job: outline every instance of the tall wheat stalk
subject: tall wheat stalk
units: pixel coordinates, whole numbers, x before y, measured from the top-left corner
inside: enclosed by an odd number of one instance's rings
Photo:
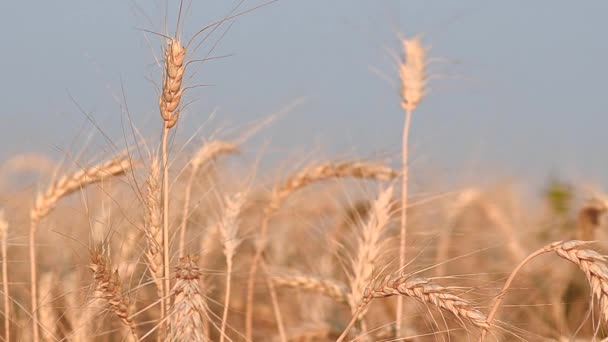
[[[0,239],[2,251],[1,250],[2,262],[2,273],[4,308],[4,321],[5,337],[5,341],[10,341],[10,321],[11,317],[10,306],[10,301],[8,277],[7,243],[8,227],[8,222],[5,217],[4,210],[0,210]]]
[[[164,125],[161,146],[163,178],[162,194],[163,206],[162,216],[163,220],[162,251],[163,249],[163,277],[164,281],[163,292],[163,297],[165,301],[165,307],[169,307],[170,303],[170,297],[168,292],[171,287],[170,276],[170,243],[169,220],[169,174],[168,151],[168,140],[170,131],[177,123],[180,111],[179,110],[180,103],[183,92],[182,83],[185,70],[184,62],[186,51],[178,38],[168,40],[164,52],[164,67],[162,94],[159,99],[159,106],[161,117],[164,121]],[[162,317],[161,322],[166,318]]]
[[[245,329],[245,335],[248,340],[252,340],[253,330],[253,307],[255,280],[258,268],[263,256],[267,242],[267,238],[270,219],[280,208],[287,199],[295,192],[309,185],[330,179],[345,178],[372,179],[383,181],[389,181],[396,177],[397,173],[391,169],[383,165],[375,163],[346,161],[347,162],[327,162],[322,164],[312,165],[288,177],[286,181],[274,187],[269,202],[265,208],[259,235],[256,245],[255,253],[252,261],[248,278],[246,300]],[[272,282],[268,282],[269,286],[272,292],[273,286]]]
[[[131,160],[126,156],[119,156],[98,165],[91,167],[84,168],[71,175],[65,175],[56,181],[44,192],[38,193],[33,206],[30,211],[29,250],[30,261],[31,297],[32,317],[33,321],[32,328],[32,338],[37,342],[40,340],[38,327],[39,326],[38,311],[37,278],[36,251],[36,236],[37,228],[41,220],[51,212],[60,199],[89,185],[97,183],[107,178],[124,174],[131,168]]]
[[[406,265],[407,226],[408,188],[409,167],[408,156],[409,133],[412,113],[425,95],[426,81],[425,68],[426,70],[426,52],[418,38],[403,41],[404,54],[405,58],[400,67],[399,71],[401,82],[401,105],[406,114],[404,122],[402,141],[402,187],[400,241],[400,246],[399,265],[401,271]],[[397,338],[401,337],[403,314],[403,297],[399,297],[398,300],[396,316],[396,322]]]

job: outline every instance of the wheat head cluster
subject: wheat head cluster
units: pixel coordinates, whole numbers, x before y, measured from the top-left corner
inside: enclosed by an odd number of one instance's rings
[[[525,205],[514,184],[487,186],[464,185],[453,191],[421,196],[409,195],[409,130],[419,105],[428,100],[429,52],[418,36],[402,40],[395,78],[401,84],[395,101],[403,110],[402,152],[397,164],[385,159],[313,160],[286,170],[261,169],[246,155],[261,156],[247,140],[250,133],[205,139],[199,146],[176,150],[187,82],[196,54],[197,39],[204,41],[209,33],[248,10],[204,27],[185,42],[177,34],[164,36],[159,68],[158,118],[162,134],[112,152],[89,163],[73,158],[62,167],[51,168],[47,159],[29,154],[21,163],[3,163],[1,176],[33,168],[38,176],[33,187],[0,189],[0,229],[2,272],[1,340],[6,341],[483,341],[586,341],[608,339],[608,256],[602,254],[602,233],[608,202],[599,190],[582,200],[573,200],[578,190],[555,184],[537,207]]]

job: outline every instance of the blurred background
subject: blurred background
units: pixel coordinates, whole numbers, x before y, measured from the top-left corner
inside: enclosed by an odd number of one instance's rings
[[[512,179],[538,186],[553,177],[608,186],[608,162],[604,149],[608,121],[606,89],[608,50],[604,35],[608,31],[607,2],[534,1],[487,2],[483,1],[424,1],[280,0],[234,19],[219,28],[195,52],[196,59],[208,56],[230,56],[191,65],[186,86],[214,85],[189,89],[185,101],[193,101],[183,113],[176,142],[202,138],[220,129],[234,128],[281,113],[275,122],[256,136],[268,159],[281,160],[286,155],[386,157],[398,162],[403,114],[399,105],[397,59],[401,55],[400,37],[421,36],[432,57],[430,92],[414,114],[412,130],[412,161],[414,174],[432,173],[441,180],[478,182]],[[64,154],[109,149],[108,138],[120,145],[132,140],[131,122],[148,138],[157,138],[161,125],[157,107],[157,86],[161,74],[154,60],[160,50],[160,38],[143,30],[165,33],[174,31],[178,2],[131,0],[69,0],[61,1],[0,1],[0,20],[2,56],[0,161],[17,154],[34,152],[61,158]],[[196,31],[230,13],[238,1],[185,1],[183,39],[189,39]],[[245,0],[236,12],[259,6],[264,2]]]

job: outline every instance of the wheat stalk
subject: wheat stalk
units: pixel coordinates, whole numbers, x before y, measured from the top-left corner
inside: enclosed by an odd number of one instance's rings
[[[274,274],[271,276],[271,280],[276,286],[288,287],[306,291],[314,292],[325,295],[338,303],[347,304],[350,296],[349,289],[343,284],[333,280],[293,273],[288,274]]]
[[[60,199],[89,185],[97,183],[107,178],[124,174],[131,168],[131,162],[128,156],[119,156],[103,163],[92,167],[83,168],[71,175],[65,175],[56,181],[44,192],[38,193],[33,206],[30,211],[29,252],[30,256],[31,298],[32,314],[33,320],[32,329],[34,341],[39,341],[38,322],[37,270],[36,263],[36,234],[38,225],[42,219],[50,213]]]
[[[233,259],[237,249],[243,240],[237,237],[240,222],[239,217],[246,198],[245,194],[239,192],[233,196],[225,198],[225,206],[221,221],[219,225],[219,231],[224,249],[223,250],[227,266],[226,273],[225,298],[220,333],[220,342],[225,340],[226,332],[225,334],[228,317],[228,311],[230,302],[232,273],[233,267]]]
[[[176,283],[172,292],[174,296],[174,302],[172,310],[172,340],[179,341],[204,341],[205,332],[203,325],[203,317],[206,311],[199,283],[199,279],[202,275],[196,263],[196,259],[189,256],[181,257],[178,267],[176,265]]]
[[[185,240],[186,232],[189,215],[189,209],[191,197],[191,190],[198,172],[201,167],[220,156],[226,154],[234,153],[238,151],[237,145],[228,142],[218,141],[211,141],[211,142],[204,144],[194,156],[190,163],[190,175],[187,183],[185,192],[182,219],[180,226],[179,251],[180,256],[184,256]]]
[[[403,130],[402,141],[402,178],[400,244],[399,264],[400,270],[404,268],[406,263],[407,229],[408,184],[409,168],[408,153],[409,135],[412,113],[424,96],[426,89],[426,51],[422,46],[420,39],[415,38],[410,40],[403,40],[404,60],[401,64],[399,70],[401,85],[401,105],[406,114]],[[399,297],[396,311],[396,337],[401,337],[403,309],[403,297]]]
[[[10,341],[10,320],[11,320],[9,287],[8,278],[8,268],[7,251],[8,247],[7,243],[8,227],[9,227],[8,222],[5,217],[4,210],[0,210],[0,240],[2,251],[2,273],[4,308],[4,321],[5,337],[5,341]]]
[[[489,327],[486,316],[466,300],[454,294],[447,288],[434,283],[430,280],[425,278],[413,278],[409,275],[388,275],[376,285],[374,287],[366,289],[357,312],[353,316],[349,324],[340,337],[337,342],[343,341],[354,324],[357,319],[357,315],[367,307],[373,299],[395,296],[409,297],[426,304],[430,304],[445,312],[449,312],[462,321],[466,321],[483,330]]]
[[[487,319],[488,327],[483,330],[479,341],[483,341],[488,330],[491,326],[498,309],[502,302],[515,277],[523,267],[531,260],[542,254],[553,252],[560,257],[573,263],[584,273],[589,283],[594,298],[598,301],[601,313],[604,321],[608,322],[608,267],[606,263],[608,256],[600,254],[592,250],[579,248],[592,243],[588,241],[572,240],[570,241],[560,241],[549,244],[531,254],[526,258],[516,267],[507,280],[490,311]]]
[[[121,321],[125,325],[130,329],[131,334],[135,341],[139,341],[135,325],[130,317],[129,306],[129,299],[123,295],[122,290],[121,282],[119,278],[117,269],[113,270],[109,259],[96,250],[91,255],[91,263],[89,267],[93,273],[94,285],[96,296],[106,301],[110,308],[110,311],[116,315]]]
[[[40,314],[40,323],[44,329],[43,338],[45,341],[56,340],[57,332],[57,323],[58,319],[53,302],[41,305],[39,310]],[[53,299],[53,287],[57,280],[54,273],[50,272],[42,274],[39,284],[41,296],[48,298]]]
[[[245,320],[245,335],[247,339],[252,340],[253,324],[253,308],[255,277],[265,249],[268,231],[269,222],[271,218],[280,208],[290,195],[303,188],[311,184],[331,179],[344,178],[374,179],[381,181],[390,181],[398,175],[395,171],[383,165],[369,162],[359,162],[347,161],[345,162],[328,162],[318,165],[312,165],[291,176],[283,183],[275,187],[273,191],[269,202],[265,209],[259,236],[257,241],[255,253],[251,265],[247,285],[246,309]]]

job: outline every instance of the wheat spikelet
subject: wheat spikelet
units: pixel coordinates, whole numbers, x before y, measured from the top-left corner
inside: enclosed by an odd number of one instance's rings
[[[401,82],[401,89],[402,107],[407,112],[412,112],[423,98],[426,92],[426,51],[419,38],[409,39],[403,40],[404,61],[400,66],[399,71]]]
[[[203,317],[206,311],[199,284],[199,279],[202,275],[198,267],[195,263],[196,259],[189,256],[180,258],[179,266],[176,266],[176,283],[173,289],[174,301],[172,311],[172,317],[171,322],[173,335],[171,340],[180,341],[205,341],[205,332],[203,326]]]
[[[135,324],[130,317],[129,308],[129,299],[123,295],[121,283],[118,274],[118,270],[113,270],[109,259],[95,250],[91,255],[91,263],[89,266],[93,273],[93,282],[96,296],[106,301],[110,308],[110,311],[116,315],[130,330],[132,337],[139,342]]]
[[[1,246],[2,268],[3,297],[4,301],[4,311],[3,315],[4,317],[5,341],[10,341],[10,324],[11,316],[10,307],[11,307],[9,299],[10,297],[9,293],[8,270],[8,261],[7,259],[8,255],[7,251],[8,247],[7,240],[8,230],[9,226],[4,214],[4,210],[0,209],[0,240]]]
[[[65,175],[55,182],[44,192],[37,195],[34,205],[30,212],[30,217],[33,222],[39,222],[43,217],[47,216],[61,198],[66,196],[87,186],[101,181],[107,178],[124,174],[131,168],[131,160],[126,156],[120,156],[95,166],[83,168],[71,175]]]
[[[348,303],[350,294],[348,289],[345,285],[333,280],[299,274],[291,273],[289,274],[273,274],[271,279],[274,284],[278,286],[288,287],[322,294],[332,299],[338,303]]]
[[[423,303],[431,304],[444,311],[449,312],[459,318],[469,322],[481,329],[488,328],[487,319],[485,315],[466,300],[450,292],[449,289],[434,283],[431,280],[423,278],[412,278],[408,275],[400,276],[388,276],[372,288],[366,289],[361,305],[365,306],[371,302],[374,298],[383,298],[397,295],[401,295],[413,298]]]
[[[183,92],[182,83],[185,70],[184,60],[186,51],[178,39],[171,39],[167,41],[167,46],[164,51],[164,58],[165,68],[163,78],[163,82],[162,93],[159,99],[159,105],[161,116],[165,123],[165,128],[169,129],[176,125],[179,115],[179,106]]]
[[[371,284],[377,260],[380,256],[384,246],[382,238],[386,232],[385,229],[390,220],[390,211],[393,192],[393,187],[389,187],[379,195],[377,199],[372,205],[372,210],[369,218],[359,235],[356,255],[352,258],[351,271],[348,275],[350,286],[350,297],[349,304],[352,315],[358,310],[366,288]],[[360,313],[361,319],[365,312]]]

